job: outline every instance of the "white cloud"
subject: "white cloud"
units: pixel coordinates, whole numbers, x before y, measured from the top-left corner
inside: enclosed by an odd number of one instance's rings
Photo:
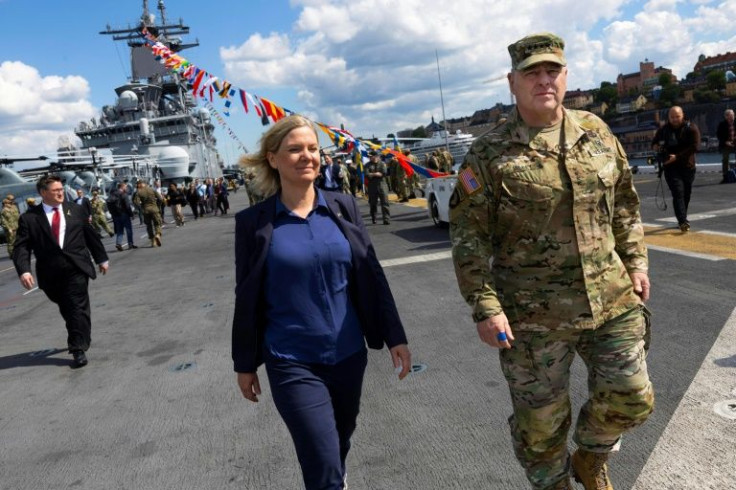
[[[221,50],[226,77],[242,87],[256,92],[285,87],[296,91],[303,106],[293,109],[314,111],[325,123],[350,125],[358,133],[386,132],[427,123],[430,116],[442,119],[435,52],[439,52],[447,118],[471,115],[475,109],[491,107],[497,102],[509,103],[507,82],[487,83],[483,81],[505,75],[509,68],[508,44],[528,33],[545,30],[556,31],[568,40],[572,85],[582,88],[598,87],[601,75],[613,81],[618,73],[616,63],[606,59],[602,40],[589,38],[587,32],[598,23],[618,16],[627,0],[590,0],[583,12],[575,0],[555,0],[541,5],[536,2],[465,0],[450,2],[439,0],[404,0],[397,2],[382,0],[292,0],[291,6],[301,10],[290,32],[251,35],[239,46]],[[268,59],[263,55],[268,47],[279,55]],[[569,20],[571,10],[576,12],[574,23]]]
[[[58,137],[63,134],[69,134],[71,128],[77,125],[79,121],[93,117],[96,111],[88,100],[89,86],[84,78],[77,76],[41,76],[36,68],[17,61],[5,61],[0,66],[0,153],[10,155],[35,154],[42,152],[55,150]]]

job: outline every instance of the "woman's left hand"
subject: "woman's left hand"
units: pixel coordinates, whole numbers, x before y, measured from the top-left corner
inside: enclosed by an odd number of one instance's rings
[[[394,367],[395,369],[402,368],[398,375],[400,380],[404,379],[410,371],[411,367],[411,354],[406,344],[400,344],[390,348],[390,351]]]

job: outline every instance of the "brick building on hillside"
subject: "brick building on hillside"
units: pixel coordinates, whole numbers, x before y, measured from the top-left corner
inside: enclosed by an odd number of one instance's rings
[[[650,95],[653,87],[659,84],[659,78],[661,74],[665,73],[669,75],[674,83],[678,79],[673,75],[671,70],[663,67],[659,67],[655,68],[654,63],[646,60],[640,63],[640,71],[635,73],[627,74],[619,74],[617,78],[617,92],[619,97],[624,97],[629,95],[638,94]]]
[[[736,53],[727,52],[727,53],[709,57],[701,54],[694,68],[694,73],[704,73],[713,70],[719,70],[724,71],[731,70],[733,71],[736,67]]]

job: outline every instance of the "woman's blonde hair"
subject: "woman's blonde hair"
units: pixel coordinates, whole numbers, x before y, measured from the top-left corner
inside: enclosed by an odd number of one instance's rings
[[[255,187],[255,191],[264,199],[278,192],[281,187],[280,177],[278,171],[271,167],[267,157],[268,153],[276,153],[285,137],[293,130],[302,127],[309,127],[318,139],[317,132],[311,121],[300,115],[291,115],[280,120],[268,129],[262,136],[259,142],[260,148],[258,152],[241,156],[238,163],[248,171],[252,171],[254,175],[253,183]]]

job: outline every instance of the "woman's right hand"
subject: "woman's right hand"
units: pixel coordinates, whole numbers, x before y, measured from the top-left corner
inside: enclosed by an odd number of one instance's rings
[[[237,382],[244,397],[253,402],[258,402],[258,396],[261,392],[258,376],[256,373],[237,373]]]

